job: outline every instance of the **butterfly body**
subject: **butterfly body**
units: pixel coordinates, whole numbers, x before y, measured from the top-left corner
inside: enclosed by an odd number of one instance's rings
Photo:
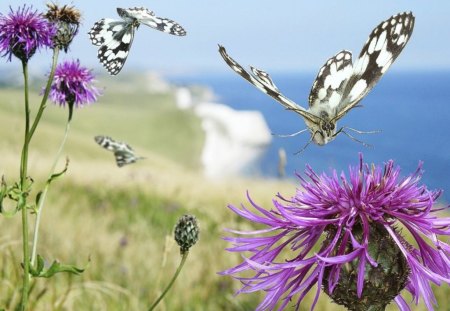
[[[318,145],[324,145],[330,142],[335,139],[337,131],[336,128],[336,122],[331,119],[329,113],[328,109],[322,109],[319,111],[313,111],[315,112],[310,111],[311,114],[319,117],[318,124],[305,119],[305,123],[310,132],[312,136],[313,141]]]
[[[228,55],[224,47],[219,45],[219,52],[224,60],[234,71],[263,92],[272,97],[288,110],[296,112],[303,118],[311,136],[311,141],[319,145],[324,145],[335,139],[338,134],[343,133],[355,140],[352,136],[345,132],[344,127],[337,128],[337,122],[360,102],[374,86],[399,55],[409,40],[413,30],[415,19],[411,12],[405,12],[393,16],[382,22],[373,30],[354,64],[352,60],[352,53],[346,50],[342,50],[328,60],[321,68],[312,86],[308,100],[309,106],[307,110],[282,94],[269,76],[265,71],[252,67],[250,73]],[[359,131],[346,127],[357,132]]]
[[[96,22],[89,32],[91,43],[99,47],[97,56],[103,65],[111,75],[117,75],[121,70],[124,65],[129,53],[134,37],[135,31],[143,24],[163,32],[178,36],[182,36],[186,35],[186,31],[177,23],[172,20],[155,16],[154,12],[142,7],[136,7],[127,9],[117,8],[117,13],[123,20],[116,20],[108,18],[104,18]]]
[[[113,152],[118,166],[121,167],[128,164],[135,163],[137,160],[144,159],[143,157],[136,156],[134,151],[131,146],[125,143],[116,141],[110,137],[104,136],[99,135],[94,138],[97,143],[102,147],[108,150]]]

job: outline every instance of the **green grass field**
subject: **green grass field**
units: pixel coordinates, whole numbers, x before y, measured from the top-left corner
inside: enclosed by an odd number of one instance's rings
[[[245,191],[249,191],[255,201],[270,208],[272,198],[278,191],[288,197],[294,193],[296,185],[293,181],[263,180],[239,178],[225,181],[209,181],[202,177],[199,159],[203,142],[203,134],[199,121],[192,112],[177,110],[172,95],[121,90],[117,85],[109,83],[99,103],[75,111],[70,135],[64,152],[70,159],[69,172],[51,186],[44,212],[38,253],[50,261],[54,259],[88,268],[81,276],[58,275],[49,280],[41,278],[33,284],[30,310],[146,310],[168,282],[178,265],[180,259],[179,250],[172,237],[173,227],[179,217],[187,213],[197,215],[201,229],[200,240],[191,250],[186,264],[172,290],[159,306],[157,310],[253,310],[261,299],[261,294],[233,296],[240,284],[229,277],[220,276],[216,273],[239,263],[240,257],[224,251],[228,244],[220,238],[225,235],[224,228],[249,229],[249,224],[238,219],[226,206],[246,202]],[[20,298],[21,270],[21,231],[20,214],[12,218],[0,217],[0,309],[13,310]],[[1,155],[0,171],[10,183],[17,179],[23,127],[23,105],[20,90],[0,89],[0,145]],[[63,133],[68,110],[49,104],[31,147],[29,173],[35,180],[35,191],[41,188],[49,170]],[[100,133],[131,144],[138,154],[147,159],[120,169],[115,165],[112,154],[100,148],[92,138]],[[343,310],[323,295],[316,310]],[[447,306],[450,300],[448,287],[437,292],[440,306]],[[35,94],[30,98],[35,112],[40,98]],[[309,294],[301,310],[308,310],[313,297]]]

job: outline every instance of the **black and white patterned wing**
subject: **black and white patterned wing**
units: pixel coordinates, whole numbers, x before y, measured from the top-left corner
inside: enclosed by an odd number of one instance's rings
[[[97,46],[100,46],[106,42],[104,41],[110,41],[112,38],[114,24],[115,20],[111,19],[102,19],[98,21],[97,21],[88,33],[90,37],[91,43]]]
[[[122,8],[117,8],[117,12],[119,16],[125,20],[131,21],[136,20],[138,21],[143,19],[148,18],[155,16],[154,12],[143,7],[133,7],[135,8],[130,8],[126,9]]]
[[[353,67],[353,72],[344,89],[342,102],[338,105],[335,119],[337,120],[343,116],[351,109],[356,106],[363,97],[370,91],[399,55],[409,40],[413,31],[415,19],[411,12],[405,12],[393,16],[378,25],[371,33]]]
[[[119,147],[122,143],[118,142],[117,142],[113,139],[111,137],[98,135],[99,136],[95,136],[94,139],[98,145],[99,144],[102,147],[110,151],[111,151],[115,152]]]
[[[133,8],[125,9],[118,9],[118,13],[123,17],[125,16],[129,18],[136,19],[140,23],[163,32],[178,36],[185,36],[186,32],[183,27],[176,22],[170,19],[155,16],[154,12],[142,7],[137,7]],[[123,10],[120,13],[119,10]]]
[[[102,147],[108,150],[113,152],[116,160],[117,165],[120,167],[124,166],[124,165],[133,163],[142,158],[136,156],[134,150],[128,144],[121,142],[116,141],[110,137],[106,136],[95,136],[95,141]]]
[[[128,21],[119,21],[111,19],[101,19],[100,21],[96,22],[90,31],[89,34],[91,41],[94,45],[100,46],[97,56],[102,64],[111,75],[117,75],[122,68],[126,60],[133,41],[135,28],[134,24]]]
[[[332,57],[322,66],[312,86],[309,97],[309,106],[313,109],[317,107],[324,106],[320,108],[328,110],[331,114],[342,100],[344,89],[353,70],[352,61],[352,55],[350,51],[343,50]]]
[[[315,116],[309,113],[302,107],[298,105],[294,102],[288,98],[281,94],[279,90],[273,82],[269,75],[264,71],[251,67],[252,75],[244,69],[244,68],[228,55],[224,47],[219,44],[219,52],[223,58],[230,68],[246,80],[263,92],[276,100],[288,110],[291,110],[299,114],[303,117],[314,123],[318,123],[319,119]]]
[[[179,24],[171,19],[158,17],[154,16],[156,17],[148,18],[140,20],[140,23],[169,34],[179,36],[185,36],[186,32],[184,28]]]
[[[121,167],[127,164],[135,163],[141,157],[137,157],[134,152],[129,145],[125,144],[123,147],[118,150],[115,151],[114,154],[118,167]]]

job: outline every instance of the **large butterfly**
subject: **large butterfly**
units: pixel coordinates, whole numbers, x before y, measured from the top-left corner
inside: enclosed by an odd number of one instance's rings
[[[142,7],[138,8],[137,7],[127,9],[117,8],[118,15],[123,19],[121,20],[108,19],[104,18],[94,24],[89,33],[90,39],[93,44],[100,47],[98,51],[98,58],[103,65],[111,75],[117,75],[121,70],[126,60],[133,41],[135,30],[142,24],[146,25],[153,28],[173,35],[182,36],[186,35],[186,31],[177,23],[172,20],[155,16],[154,12]]]
[[[95,136],[95,141],[102,147],[108,150],[113,152],[118,166],[121,167],[127,164],[135,163],[137,160],[144,159],[144,157],[140,157],[136,155],[134,151],[128,144],[121,142],[116,141],[111,138],[107,136]]]
[[[319,145],[324,145],[335,139],[337,135],[341,132],[354,139],[351,135],[345,132],[345,127],[337,128],[336,123],[350,110],[355,107],[374,86],[391,65],[401,52],[409,40],[413,30],[415,19],[411,12],[405,12],[393,16],[379,24],[371,33],[355,63],[352,65],[352,53],[346,50],[341,51],[327,61],[320,70],[313,84],[309,97],[309,109],[305,109],[286,97],[280,92],[267,73],[251,66],[251,73],[248,72],[228,55],[224,47],[219,45],[219,52],[228,65],[238,74],[262,91],[275,99],[288,110],[292,110],[302,116],[308,128],[290,136],[309,130],[311,137],[307,145],[312,141]]]

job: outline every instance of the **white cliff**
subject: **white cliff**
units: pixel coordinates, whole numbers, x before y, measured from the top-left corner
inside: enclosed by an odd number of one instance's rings
[[[204,172],[207,177],[218,179],[237,175],[241,173],[250,165],[260,157],[271,140],[271,135],[263,116],[259,111],[237,111],[225,105],[214,103],[204,103],[197,106],[195,110],[197,114],[202,120],[202,126],[205,132],[205,142],[202,153],[202,163],[204,168]]]

